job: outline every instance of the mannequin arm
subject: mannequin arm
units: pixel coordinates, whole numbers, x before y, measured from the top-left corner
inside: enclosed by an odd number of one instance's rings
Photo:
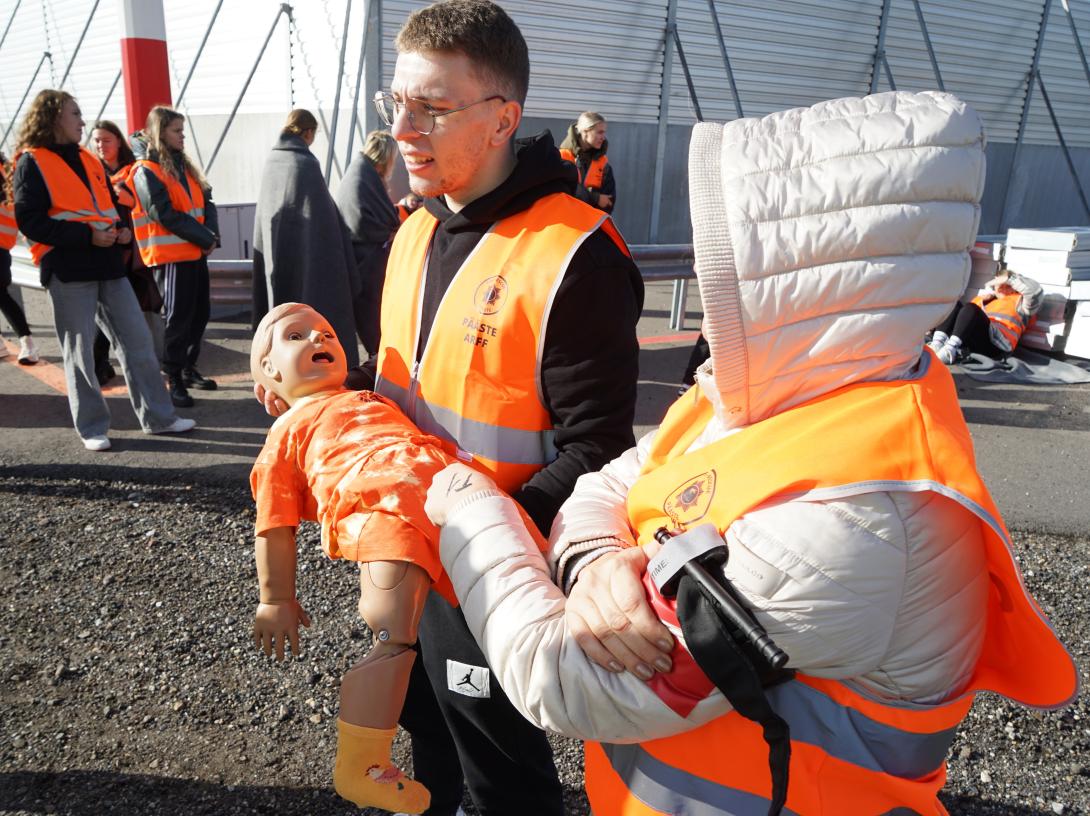
[[[275,649],[277,660],[283,660],[285,652],[285,641],[289,642],[293,654],[299,655],[298,624],[310,627],[310,618],[295,597],[296,556],[294,527],[278,527],[266,531],[257,537],[255,550],[259,587],[259,602],[255,615],[253,634],[255,645],[270,656]]]

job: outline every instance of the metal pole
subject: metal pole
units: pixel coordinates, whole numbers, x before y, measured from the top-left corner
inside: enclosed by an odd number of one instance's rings
[[[1044,84],[1041,73],[1037,71],[1036,78],[1044,101],[1070,172],[1080,198],[1085,215],[1090,219],[1090,205],[1063,135],[1062,131]]]
[[[65,83],[72,67],[77,57],[87,32],[99,5],[100,0],[95,0],[94,4],[72,54],[61,80],[59,87],[63,89]]]
[[[223,0],[218,0],[208,25],[205,31],[199,46],[186,78],[178,95],[174,104],[179,107],[190,82],[209,37],[211,31],[223,4]]]
[[[327,185],[329,183],[337,133],[336,131],[339,117],[339,104],[342,92],[348,33],[352,4],[352,0],[346,0],[346,8],[339,62],[333,112],[333,123],[331,128],[328,132],[328,145],[324,176]]]
[[[895,91],[897,90],[895,81],[890,68],[888,60],[883,52],[882,62],[886,75],[889,86],[891,91]]]
[[[1071,28],[1074,41],[1088,81],[1090,83],[1090,65],[1087,60],[1076,25],[1073,15],[1070,9],[1068,0],[1061,0],[1064,9]]]
[[[362,77],[367,48],[367,41],[370,33],[372,0],[365,0],[365,21],[356,75],[356,86],[353,100],[351,121],[349,130],[345,161],[346,168],[351,164],[353,144],[358,118],[360,97],[362,90]],[[363,138],[361,134],[361,142]]]
[[[883,0],[883,5],[880,20],[876,49],[872,65],[872,70],[870,88],[869,93],[873,94],[877,92],[879,72],[879,62],[885,59],[885,54],[884,45],[889,14],[891,4],[891,0]]]
[[[744,116],[733,72],[721,28],[714,0],[708,0],[708,4],[715,30],[717,40],[726,71],[731,90],[738,119]]]
[[[383,88],[382,37],[382,22],[383,4],[382,0],[370,0],[370,11],[371,17],[366,35],[369,40],[366,53],[363,129],[369,131],[381,126],[377,112],[371,102],[375,93]]]
[[[24,94],[11,119],[2,139],[0,139],[0,146],[5,144],[27,98],[46,59],[51,59],[51,53],[45,50],[35,70]]]
[[[122,76],[122,72],[120,68],[107,94],[97,115],[93,121],[96,122],[101,120],[105,110]],[[86,138],[85,137],[84,146],[88,144],[91,138],[91,132],[90,129]]]
[[[1026,91],[1021,112],[1015,145],[1006,182],[1003,204],[999,214],[998,229],[1003,230],[1005,226],[1005,219],[1013,187],[1013,179],[1017,166],[1017,161],[1020,154],[1031,103],[1035,77],[1037,76],[1038,68],[1052,0],[1044,0],[1039,29],[1031,66],[1026,79]]]
[[[921,31],[929,56],[938,87],[940,91],[945,91],[944,83],[929,34],[925,19],[919,0],[913,0],[917,18]]]
[[[229,116],[228,120],[221,134],[208,163],[204,169],[206,173],[210,171],[217,157],[223,142],[232,124],[238,109],[252,79],[282,15],[286,14],[291,15],[291,7],[286,3],[281,5],[256,59]]]
[[[13,22],[21,4],[21,0],[17,0],[5,28],[2,36],[0,36],[0,47],[1,49],[11,28]]]
[[[673,36],[687,85],[690,98],[695,110],[695,114],[698,121],[702,122],[704,121],[694,85],[685,57],[677,27],[675,26],[673,32]]]

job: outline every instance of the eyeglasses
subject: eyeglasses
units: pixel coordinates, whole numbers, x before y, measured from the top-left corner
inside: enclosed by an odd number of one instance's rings
[[[436,110],[422,100],[415,99],[399,100],[388,93],[379,91],[375,95],[373,101],[381,120],[388,126],[392,126],[403,108],[407,111],[410,126],[420,135],[428,135],[433,132],[439,117],[465,110],[476,105],[495,100],[508,101],[502,95],[494,95],[463,106],[444,110]]]

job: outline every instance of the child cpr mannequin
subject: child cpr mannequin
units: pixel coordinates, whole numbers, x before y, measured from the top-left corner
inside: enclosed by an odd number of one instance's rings
[[[283,660],[286,643],[298,654],[298,626],[311,624],[295,593],[296,556],[295,531],[300,519],[320,521],[323,547],[330,557],[360,561],[360,615],[376,635],[374,648],[342,677],[334,785],[338,794],[358,805],[416,814],[426,810],[431,796],[423,786],[407,777],[391,762],[390,748],[405,697],[419,618],[430,587],[456,604],[438,557],[438,532],[424,513],[424,499],[433,475],[455,460],[441,451],[439,439],[421,433],[393,404],[373,393],[345,390],[346,356],[326,319],[303,304],[285,303],[270,311],[256,329],[251,352],[251,372],[256,382],[276,394],[290,407],[274,424],[250,477],[257,509],[256,556],[260,597],[252,635],[258,648]]]

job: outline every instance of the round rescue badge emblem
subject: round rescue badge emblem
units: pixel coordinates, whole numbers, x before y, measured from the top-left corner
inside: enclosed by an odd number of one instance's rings
[[[509,287],[506,281],[502,276],[496,275],[486,279],[479,284],[474,293],[474,304],[481,315],[491,315],[496,313],[503,307],[508,295]]]
[[[708,512],[716,487],[716,473],[713,469],[688,481],[673,491],[664,503],[663,508],[676,527],[685,527],[702,519]]]

